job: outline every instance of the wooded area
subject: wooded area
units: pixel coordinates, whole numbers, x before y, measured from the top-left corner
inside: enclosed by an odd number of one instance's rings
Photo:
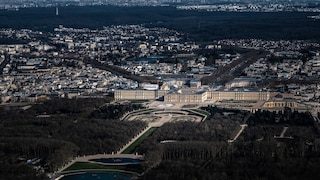
[[[198,11],[190,11],[178,10],[174,7],[126,7],[104,6],[68,6],[66,7],[59,7],[59,16],[55,16],[55,8],[27,8],[16,11],[0,11],[0,26],[4,28],[22,29],[26,28],[36,30],[52,32],[54,28],[63,25],[66,27],[81,28],[100,29],[106,26],[125,24],[144,24],[149,27],[164,27],[182,32],[188,34],[188,38],[197,41],[208,41],[220,39],[250,39],[252,38],[273,40],[278,39],[292,40],[293,39],[319,41],[320,37],[319,31],[320,22],[306,17],[316,15],[311,12],[276,12],[272,13],[268,12],[220,12]]]
[[[145,153],[148,160],[154,164],[155,168],[149,170],[141,179],[184,179],[262,179],[319,179],[320,173],[317,169],[320,162],[320,143],[319,134],[315,131],[312,120],[307,113],[292,112],[287,109],[282,113],[278,113],[265,111],[260,111],[250,116],[249,120],[249,125],[234,143],[227,143],[228,138],[234,132],[247,116],[247,112],[236,111],[219,109],[210,105],[207,109],[212,115],[210,119],[199,124],[187,122],[183,122],[169,123],[160,128],[154,133],[152,137],[145,141],[138,150]],[[280,135],[284,127],[289,127],[283,138],[274,138]],[[169,140],[177,140],[166,143],[160,143],[164,139]]]
[[[32,172],[31,167],[26,161],[35,158],[40,160],[36,164],[44,168],[45,171],[50,172],[60,167],[74,156],[80,155],[104,153],[111,153],[117,150],[137,133],[146,127],[146,123],[138,121],[120,121],[118,117],[121,117],[125,112],[140,108],[142,108],[141,105],[128,103],[118,104],[109,104],[111,99],[106,98],[104,99],[55,99],[38,103],[26,110],[22,110],[21,107],[0,107],[0,179],[20,179],[41,179],[42,176],[33,177],[34,173],[23,174],[27,171]],[[2,171],[9,167],[16,169],[16,172],[12,171]]]
[[[281,112],[258,111],[254,114],[244,111],[236,110],[220,109],[214,106],[202,108],[210,113],[210,117],[200,123],[179,121],[165,124],[154,132],[136,148],[135,152],[145,155],[147,163],[143,165],[150,168],[139,179],[256,179],[316,179],[320,177],[320,173],[317,169],[320,162],[320,138],[310,114],[295,112],[288,108]],[[127,111],[143,108],[140,104],[135,104],[126,102],[120,103],[108,103],[112,99],[55,99],[34,104],[31,108],[23,110],[21,106],[4,106],[0,108],[0,179],[47,179],[41,172],[55,170],[74,156],[80,155],[113,152],[146,126],[145,122],[135,121],[118,121],[120,117]],[[228,139],[234,135],[242,123],[248,123],[247,127],[236,141],[228,144]],[[35,171],[29,162],[35,160],[35,165],[44,167],[43,171]],[[286,127],[286,132],[280,135]]]

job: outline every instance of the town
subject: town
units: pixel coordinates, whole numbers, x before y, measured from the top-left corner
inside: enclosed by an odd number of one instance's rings
[[[160,100],[173,103],[196,103],[221,101],[225,100],[252,101],[264,101],[269,103],[256,105],[244,106],[246,110],[254,110],[266,107],[289,106],[299,110],[317,109],[317,104],[311,102],[319,102],[319,87],[320,66],[319,43],[299,40],[293,41],[282,40],[272,41],[257,39],[242,39],[238,40],[226,39],[203,43],[185,41],[186,35],[180,32],[164,28],[148,28],[142,25],[123,25],[104,27],[99,30],[67,28],[61,25],[52,32],[44,32],[28,30],[1,29],[0,33],[2,38],[11,39],[21,43],[4,45],[0,46],[2,74],[0,83],[2,103],[21,102],[34,102],[41,99],[49,99],[55,97],[64,97],[68,98],[85,97],[113,96],[117,100]],[[252,51],[257,52],[250,61],[244,56]],[[233,48],[240,48],[248,52],[226,52]],[[115,72],[106,71],[105,66],[116,71]],[[226,71],[221,73],[221,68]],[[315,115],[319,111],[315,110]]]
[[[194,10],[217,11],[240,12],[281,12],[286,11],[309,12],[320,12],[318,1],[314,0],[292,1],[286,1],[266,0],[262,1],[252,0],[241,1],[233,0],[221,0],[217,1],[213,0],[191,0],[193,1],[185,0],[155,0],[151,1],[141,0],[134,0],[130,1],[124,0],[113,0],[109,1],[103,0],[59,0],[43,1],[39,0],[33,1],[19,1],[5,0],[0,3],[0,9],[11,10],[18,10],[22,8],[43,7],[73,6],[90,6],[109,5],[130,7],[131,6],[177,6],[177,9]]]

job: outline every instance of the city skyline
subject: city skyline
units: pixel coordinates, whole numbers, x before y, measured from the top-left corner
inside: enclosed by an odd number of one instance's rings
[[[256,0],[155,0],[151,1],[139,0],[84,0],[33,0],[35,1],[27,0],[0,0],[0,8],[5,9],[17,8],[38,7],[66,6],[73,5],[85,6],[86,5],[108,5],[131,6],[149,6],[172,5],[198,5],[221,4],[226,4],[230,3],[235,4],[253,4],[262,5],[272,4],[295,5],[303,6],[314,5],[318,5],[319,0],[280,0],[282,1],[276,0],[262,0],[264,1]]]

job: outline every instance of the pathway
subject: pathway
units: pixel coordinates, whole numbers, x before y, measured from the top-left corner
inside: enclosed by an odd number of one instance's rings
[[[284,138],[284,134],[285,134],[288,128],[289,127],[284,127],[282,133],[280,134],[280,138]]]
[[[229,139],[228,142],[231,143],[235,141],[241,134],[243,131],[248,125],[246,124],[241,124],[240,127],[240,129],[236,135],[233,139]]]
[[[293,137],[291,136],[285,136],[285,134],[289,127],[285,126],[282,131],[280,135],[281,136],[274,136],[275,139],[280,139],[278,138],[285,139],[293,139]]]

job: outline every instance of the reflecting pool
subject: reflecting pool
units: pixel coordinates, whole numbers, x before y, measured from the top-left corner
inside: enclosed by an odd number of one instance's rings
[[[118,173],[104,172],[87,172],[83,173],[67,175],[61,178],[60,180],[130,180],[131,177],[130,176]]]

